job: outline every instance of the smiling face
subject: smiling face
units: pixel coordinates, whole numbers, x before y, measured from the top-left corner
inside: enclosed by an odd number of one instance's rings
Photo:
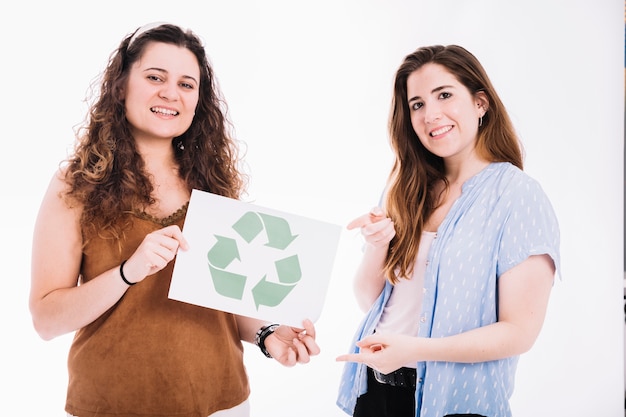
[[[442,65],[431,63],[427,63],[409,75],[407,79],[407,98],[410,111],[412,126],[424,147],[447,162],[454,160],[462,161],[469,158],[476,159],[475,147],[478,130],[479,118],[483,116],[487,108],[487,102],[485,94],[481,92],[472,95],[468,89],[457,80],[455,76]]]
[[[199,91],[200,71],[198,62],[195,56],[190,50],[166,43],[154,42],[147,45],[141,58],[132,65],[124,93],[126,117],[131,127],[134,138],[139,143],[156,139],[165,139],[169,141],[185,132],[191,124],[199,97]]]

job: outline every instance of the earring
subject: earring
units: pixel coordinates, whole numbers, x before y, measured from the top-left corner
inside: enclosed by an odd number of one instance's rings
[[[479,117],[479,122],[478,126],[481,127],[482,125],[482,116]]]

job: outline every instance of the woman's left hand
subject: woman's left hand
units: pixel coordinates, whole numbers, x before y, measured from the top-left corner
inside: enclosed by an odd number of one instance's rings
[[[267,337],[265,341],[265,346],[268,352],[279,362],[285,366],[291,367],[299,363],[308,363],[311,356],[319,355],[320,349],[315,340],[315,328],[312,321],[308,320],[303,320],[303,328],[298,328],[284,325],[280,325],[273,334]]]
[[[356,343],[360,349],[360,353],[347,354],[341,355],[335,359],[339,361],[362,363],[384,374],[390,373],[402,367],[411,362],[418,362],[412,358],[415,351],[418,338],[399,334],[376,334],[366,337]]]

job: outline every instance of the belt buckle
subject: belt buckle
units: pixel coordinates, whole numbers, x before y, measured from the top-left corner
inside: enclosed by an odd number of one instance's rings
[[[378,371],[373,369],[373,373],[375,378],[379,383],[400,387],[415,388],[415,378],[412,374],[409,369],[403,368],[399,368],[399,369],[388,374],[384,374]]]
[[[387,379],[388,376],[392,374],[384,374],[374,369],[373,372],[376,381],[382,384],[394,385],[391,380],[391,378]]]

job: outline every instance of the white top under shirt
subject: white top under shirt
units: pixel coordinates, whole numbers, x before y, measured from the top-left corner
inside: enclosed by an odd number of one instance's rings
[[[424,288],[424,278],[427,262],[427,258],[428,252],[433,241],[436,236],[435,232],[423,231],[421,237],[417,255],[411,279],[400,279],[394,286],[389,299],[383,309],[382,316],[376,327],[376,333],[388,333],[408,335],[417,337],[419,328],[419,319],[421,312]],[[411,363],[404,366],[409,367],[416,368],[416,363]]]

